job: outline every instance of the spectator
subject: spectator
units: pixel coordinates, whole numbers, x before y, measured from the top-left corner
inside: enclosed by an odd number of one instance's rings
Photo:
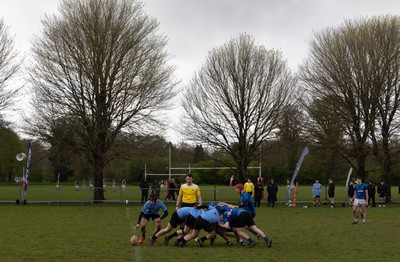
[[[152,185],[152,194],[155,194],[157,197],[158,199],[160,196],[161,186],[157,180],[154,180],[153,184]]]
[[[314,207],[322,205],[321,204],[321,199],[322,185],[320,184],[318,179],[316,179],[315,182],[312,187],[312,190],[314,202]]]
[[[349,185],[348,188],[348,206],[351,207],[353,206],[353,197],[355,192],[354,189],[354,181],[352,180]]]
[[[147,177],[146,179],[145,177],[139,186],[141,190],[141,203],[145,203],[147,200],[148,199],[149,185],[147,181]]]
[[[385,207],[387,191],[387,187],[384,183],[384,181],[381,181],[377,188],[377,191],[379,199],[379,207]]]
[[[335,189],[335,185],[332,179],[330,178],[329,177],[328,184],[328,193],[329,201],[332,209],[334,206],[334,201]]]
[[[75,180],[75,190],[78,191],[79,189],[79,181],[77,177]]]
[[[371,182],[373,181],[369,181],[368,186],[368,207],[370,207],[371,203],[371,199],[372,201],[372,206],[374,207],[376,206],[375,199],[376,190],[375,185]]]
[[[166,201],[171,200],[175,201],[176,200],[175,198],[175,194],[177,187],[175,181],[175,179],[171,178],[170,180],[169,178],[169,183],[168,194],[165,199]]]
[[[263,195],[264,187],[263,187],[261,179],[258,179],[257,183],[254,189],[255,193],[254,195],[255,205],[256,207],[260,207],[260,203]]]
[[[124,177],[121,182],[122,191],[124,192],[126,189],[126,180]]]
[[[274,207],[277,200],[277,196],[278,188],[276,184],[274,183],[274,179],[272,179],[271,178],[270,183],[267,188],[268,197],[267,198],[267,207]]]

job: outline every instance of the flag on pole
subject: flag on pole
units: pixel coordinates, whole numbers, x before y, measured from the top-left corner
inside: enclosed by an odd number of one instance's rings
[[[23,178],[23,186],[25,194],[27,193],[28,185],[29,171],[31,158],[32,152],[32,140],[29,140],[28,147],[27,160],[26,165],[25,174]]]
[[[230,180],[230,187],[231,187],[233,182],[234,176],[235,175],[231,175]]]
[[[292,189],[294,185],[294,181],[298,173],[303,161],[305,156],[309,153],[309,151],[308,147],[305,147],[303,150],[299,160],[296,166],[296,168],[291,180],[291,181],[288,188],[287,195],[287,199],[288,203],[290,199],[290,195],[291,189]]]
[[[351,167],[348,173],[348,175],[346,181],[346,188],[348,188],[350,177],[352,173],[352,167]]]
[[[60,172],[58,172],[56,186],[57,192],[60,188]]]

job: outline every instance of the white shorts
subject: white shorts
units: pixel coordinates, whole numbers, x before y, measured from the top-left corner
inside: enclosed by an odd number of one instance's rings
[[[366,206],[367,204],[367,203],[365,199],[355,199],[354,204],[353,202],[353,206],[359,206],[357,207]]]

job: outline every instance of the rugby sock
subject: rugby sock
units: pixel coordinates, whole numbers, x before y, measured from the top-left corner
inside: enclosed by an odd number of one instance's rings
[[[256,236],[259,235],[255,232],[250,228],[247,229]]]
[[[247,240],[250,242],[248,243],[254,243],[255,242],[250,236]]]
[[[268,237],[266,236],[263,238],[266,243],[268,243]]]
[[[200,239],[203,241],[203,242],[207,240],[207,237],[205,236]]]
[[[152,240],[156,240],[157,238],[154,234],[152,237]]]
[[[173,238],[173,237],[178,236],[177,232],[175,232],[167,237],[170,239]]]

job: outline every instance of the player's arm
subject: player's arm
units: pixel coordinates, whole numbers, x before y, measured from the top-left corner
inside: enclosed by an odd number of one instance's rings
[[[182,201],[182,194],[179,194],[177,200],[176,205],[176,209],[178,209],[179,208]]]
[[[228,221],[224,223],[221,221],[218,225],[223,228],[227,229],[231,229],[230,226],[229,221]]]
[[[143,211],[142,211],[139,216],[138,221],[135,227],[136,230],[139,226],[142,218],[144,214]]]
[[[198,196],[198,205],[202,205],[202,198],[200,193]]]
[[[232,209],[234,208],[238,208],[240,207],[236,205],[232,205],[224,202],[218,202],[218,205],[225,205]]]
[[[246,200],[241,204],[240,203],[239,208],[245,207],[249,206],[249,202],[250,201]]]
[[[164,213],[160,218],[162,220],[166,217],[167,217],[169,213],[167,209],[166,210],[165,208]]]

